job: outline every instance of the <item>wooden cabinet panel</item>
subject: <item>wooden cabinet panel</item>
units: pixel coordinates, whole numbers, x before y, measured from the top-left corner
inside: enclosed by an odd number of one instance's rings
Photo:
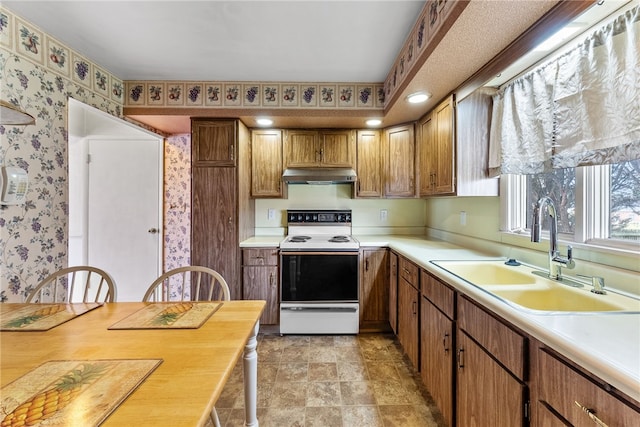
[[[236,166],[237,154],[237,126],[235,120],[213,120],[192,119],[192,165],[196,167],[201,166]]]
[[[209,267],[219,272],[229,284],[231,299],[242,299],[240,241],[253,235],[255,227],[255,201],[250,198],[250,132],[240,121],[192,119],[192,126],[191,233],[191,264]],[[233,159],[222,160],[225,150],[218,149],[207,151],[199,150],[198,147],[221,147],[226,145],[232,147]],[[219,154],[217,161],[215,154]]]
[[[314,167],[319,161],[319,154],[317,146],[317,132],[310,130],[285,130],[284,146],[285,168],[292,167]]]
[[[253,300],[265,300],[267,303],[260,319],[260,324],[277,324],[279,311],[278,300],[278,266],[245,266],[242,268],[243,276],[243,291],[244,299]]]
[[[455,348],[454,333],[454,323],[428,300],[424,297],[421,302],[420,369],[421,377],[423,382],[440,410],[447,425],[453,427],[454,411],[454,402],[453,373]]]
[[[242,264],[245,266],[278,266],[278,248],[243,248],[242,251]]]
[[[284,168],[325,167],[355,167],[355,152],[356,148],[355,137],[355,131],[349,130],[284,130]]]
[[[420,271],[417,265],[414,264],[403,257],[399,257],[399,276],[405,279],[406,281],[417,289],[419,289],[419,277]]]
[[[455,190],[455,158],[454,110],[453,95],[451,95],[425,116],[418,123],[418,127],[416,147],[418,159],[419,181],[419,193],[421,197],[433,195],[448,194],[453,194]]]
[[[384,151],[385,173],[385,197],[416,197],[415,184],[415,147],[414,128],[413,124],[409,124],[386,129],[384,133]]]
[[[455,291],[450,287],[429,274],[425,271],[421,269],[421,277],[420,281],[422,294],[432,303],[447,316],[451,319],[455,319]]]
[[[454,178],[455,164],[455,150],[454,143],[455,139],[454,130],[454,113],[453,96],[450,96],[434,110],[434,117],[436,125],[436,147],[437,151],[436,160],[435,185],[435,193],[440,194],[450,194],[454,193],[455,187]]]
[[[527,338],[517,332],[511,327],[476,305],[466,298],[458,298],[457,324],[459,328],[465,331],[498,360],[518,378],[523,381],[527,380],[526,360]]]
[[[382,329],[382,326],[387,325],[389,316],[388,309],[389,311],[388,262],[388,249],[363,249],[361,258],[362,262],[360,294],[360,325],[361,329],[369,329],[370,326],[374,329]]]
[[[456,425],[462,427],[481,427],[488,426],[503,427],[521,426],[525,425],[525,418],[526,386],[522,384],[504,369],[479,346],[462,331],[458,329],[457,340],[458,355],[457,360]]]
[[[235,178],[235,169],[224,167],[193,167],[192,172],[192,218],[191,261],[192,265],[199,265],[211,268],[220,273],[228,283],[232,299],[238,299],[241,295],[241,290],[239,286],[239,272],[240,262],[238,244],[236,206],[237,182]]]
[[[251,197],[262,197],[279,198],[283,197],[283,188],[285,187],[282,182],[283,165],[282,154],[282,132],[278,130],[252,130],[251,155]]]
[[[405,352],[416,369],[419,369],[419,337],[418,333],[419,323],[419,291],[401,277],[398,286],[398,305],[399,309],[398,316],[398,338]]]
[[[398,255],[391,251],[389,254],[389,322],[394,333],[398,334]]]
[[[416,139],[416,149],[418,153],[419,196],[422,197],[433,194],[435,185],[435,172],[436,168],[435,163],[437,153],[436,146],[436,127],[433,118],[433,113],[429,113],[418,122],[418,129]]]
[[[541,427],[547,425],[544,420],[550,407],[573,426],[580,427],[590,427],[598,424],[589,416],[589,411],[602,422],[609,427],[638,425],[640,418],[640,409],[620,400],[578,371],[542,348],[538,353],[539,357],[538,373],[539,377],[539,392],[537,408],[537,424]],[[579,403],[587,409],[586,411],[577,406],[575,402]]]
[[[382,165],[381,146],[380,131],[374,130],[359,130],[357,133],[357,149],[356,164],[357,180],[356,197],[381,197],[382,193]]]
[[[322,166],[329,167],[355,167],[355,154],[356,146],[354,136],[354,131],[348,130],[338,130],[336,131],[321,131],[319,135],[320,159]]]

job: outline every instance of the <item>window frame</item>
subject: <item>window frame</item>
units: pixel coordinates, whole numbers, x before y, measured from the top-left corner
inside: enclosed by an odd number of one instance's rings
[[[577,248],[619,255],[626,254],[636,256],[640,254],[640,242],[636,243],[609,238],[610,181],[611,165],[606,165],[575,167],[576,176],[575,213],[575,229],[574,234],[559,233],[558,240]],[[514,237],[517,242],[521,242],[520,238],[529,240],[531,231],[527,228],[526,207],[526,175],[502,175],[500,179],[500,227],[501,233]],[[543,231],[542,236],[548,240],[548,231]],[[532,244],[522,244],[527,247]]]

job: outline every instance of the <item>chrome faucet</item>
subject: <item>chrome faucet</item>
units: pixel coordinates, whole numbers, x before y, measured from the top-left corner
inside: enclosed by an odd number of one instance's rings
[[[566,257],[562,256],[558,250],[557,227],[557,212],[554,204],[551,198],[547,197],[542,197],[537,201],[533,214],[533,224],[531,230],[531,242],[540,242],[541,225],[543,220],[543,212],[545,207],[550,219],[549,254],[549,273],[548,277],[554,280],[562,280],[561,268],[563,267],[571,269],[575,267],[575,263],[572,258],[572,247],[568,246]]]

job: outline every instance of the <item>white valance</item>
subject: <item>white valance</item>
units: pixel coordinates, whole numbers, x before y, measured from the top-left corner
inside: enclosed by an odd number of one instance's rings
[[[584,41],[574,48],[506,85],[494,97],[494,102],[491,131],[490,169],[493,174],[531,174],[545,172],[551,169],[616,163],[640,158],[640,6],[629,10],[610,23],[588,35]]]

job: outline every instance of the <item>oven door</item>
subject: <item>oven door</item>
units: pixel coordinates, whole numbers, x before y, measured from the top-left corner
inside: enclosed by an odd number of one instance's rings
[[[358,252],[310,251],[281,251],[281,303],[312,303],[345,302],[358,302]]]

